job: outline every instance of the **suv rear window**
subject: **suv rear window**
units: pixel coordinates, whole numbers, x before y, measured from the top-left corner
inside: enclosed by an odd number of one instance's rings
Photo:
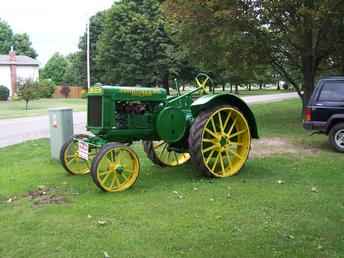
[[[320,101],[339,102],[344,102],[344,81],[334,81],[332,82],[325,82],[325,83],[320,93],[319,100]]]

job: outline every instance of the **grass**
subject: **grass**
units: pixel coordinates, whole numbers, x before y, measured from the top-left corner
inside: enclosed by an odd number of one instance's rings
[[[104,257],[104,251],[112,257],[217,257],[344,257],[344,206],[343,197],[344,165],[340,161],[342,155],[331,151],[327,146],[325,136],[311,137],[301,129],[299,114],[300,106],[297,100],[266,105],[257,105],[253,107],[262,137],[282,137],[306,147],[320,148],[320,152],[313,155],[275,155],[267,157],[259,157],[249,161],[241,173],[235,177],[218,180],[208,180],[189,165],[176,169],[162,169],[153,165],[144,155],[140,146],[134,146],[141,158],[141,175],[135,186],[126,192],[115,194],[105,194],[99,191],[88,176],[80,177],[67,176],[59,164],[49,159],[49,145],[46,139],[0,149],[0,257]],[[53,189],[55,195],[64,197],[67,202],[60,204],[36,205],[24,195],[36,189],[41,184]],[[106,221],[106,225],[99,225],[99,220]],[[7,199],[15,197],[15,201],[8,203]],[[277,180],[283,180],[285,184],[278,184]]]
[[[8,101],[6,102],[0,101],[0,119],[17,118],[22,117],[26,117],[43,115],[47,115],[48,109],[50,108],[67,107],[72,108],[76,111],[85,111],[85,100],[81,99],[41,99],[39,100],[35,100],[29,103],[29,110],[25,110],[25,101]]]

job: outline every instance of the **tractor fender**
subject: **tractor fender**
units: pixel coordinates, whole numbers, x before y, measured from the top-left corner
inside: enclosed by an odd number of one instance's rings
[[[246,103],[240,98],[232,94],[217,94],[213,95],[209,95],[203,96],[194,101],[191,106],[191,111],[194,118],[201,112],[209,109],[215,106],[227,104],[238,108],[243,114],[247,120],[249,125],[252,137],[257,139],[259,138],[257,125],[255,117],[252,111]]]

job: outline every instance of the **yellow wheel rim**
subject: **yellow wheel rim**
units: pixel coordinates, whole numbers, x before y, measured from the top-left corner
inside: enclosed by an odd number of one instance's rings
[[[127,147],[122,146],[120,147],[116,147],[110,150],[103,156],[99,162],[97,169],[97,180],[99,184],[105,191],[110,192],[117,192],[125,190],[134,184],[139,174],[140,164],[137,156],[134,151]]]
[[[210,173],[217,177],[223,177],[232,176],[238,173],[245,163],[247,159],[250,150],[251,138],[249,127],[245,117],[237,110],[233,108],[221,108],[211,115],[205,124],[202,135],[202,139],[201,150],[204,163]]]
[[[65,153],[64,154],[64,162],[66,166],[72,174],[79,175],[84,175],[90,173],[90,162],[92,161],[87,161],[79,157],[78,148],[78,141],[72,141],[66,149]],[[90,158],[96,154],[94,153],[90,153]]]
[[[189,153],[179,153],[173,150],[169,149],[169,144],[163,141],[161,141],[155,142],[157,141],[153,142],[153,148],[156,156],[162,164],[173,167],[182,165],[189,161],[191,157]]]

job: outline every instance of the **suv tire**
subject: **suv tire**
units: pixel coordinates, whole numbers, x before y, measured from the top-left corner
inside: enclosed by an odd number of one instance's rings
[[[335,124],[331,129],[329,133],[329,143],[333,146],[335,150],[339,152],[344,153],[344,123],[337,123],[339,124]]]

